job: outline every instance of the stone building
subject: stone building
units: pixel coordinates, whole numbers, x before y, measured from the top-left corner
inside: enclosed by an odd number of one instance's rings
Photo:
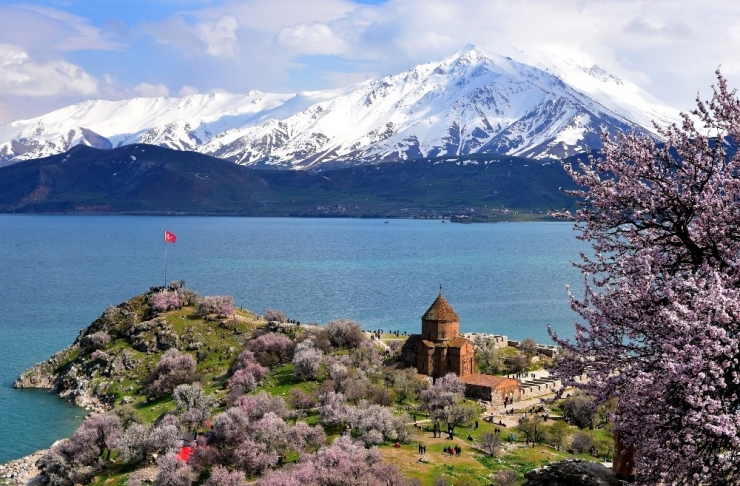
[[[474,352],[475,347],[472,341],[461,335],[459,327],[459,317],[440,292],[439,295],[422,317],[422,333],[409,336],[401,351],[401,359],[405,365],[415,367],[420,374],[436,378],[441,377],[451,372],[457,374],[465,385],[465,393],[468,397],[502,404],[504,399],[519,400],[522,391],[519,380],[503,377],[475,373]]]
[[[402,348],[401,358],[407,365],[416,367],[419,373],[436,378],[441,377],[452,371],[461,378],[474,373],[474,344],[469,340],[461,336],[459,328],[459,317],[440,293],[436,299],[422,317],[422,333],[409,336]]]
[[[475,373],[461,377],[461,381],[465,384],[465,395],[470,398],[481,399],[497,405],[504,403],[505,398],[514,401],[520,399],[521,395],[521,384],[519,380],[506,377]]]

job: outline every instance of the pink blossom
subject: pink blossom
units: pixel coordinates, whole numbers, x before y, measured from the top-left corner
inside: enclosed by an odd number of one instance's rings
[[[582,298],[571,295],[571,307],[582,316],[572,340],[552,335],[564,352],[554,371],[568,383],[582,388],[601,402],[616,396],[619,406],[613,422],[624,444],[637,446],[637,480],[642,484],[740,484],[740,338],[740,273],[737,268],[740,251],[740,155],[729,147],[740,140],[740,102],[718,71],[718,84],[710,101],[700,102],[693,114],[705,125],[702,129],[686,114],[681,125],[659,130],[663,144],[638,134],[624,135],[615,140],[604,139],[604,155],[578,167],[564,166],[582,190],[572,191],[584,204],[574,215],[563,211],[558,215],[573,219],[580,239],[590,242],[593,250],[578,263],[587,286]],[[704,128],[717,137],[709,139]],[[575,379],[586,374],[588,381]]]

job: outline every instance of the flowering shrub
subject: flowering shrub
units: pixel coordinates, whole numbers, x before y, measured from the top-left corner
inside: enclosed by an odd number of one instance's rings
[[[343,318],[330,321],[327,326],[327,330],[331,343],[335,346],[341,348],[356,348],[364,341],[368,339],[363,332],[360,324],[354,321]]]
[[[314,379],[318,376],[323,355],[321,351],[315,347],[311,340],[304,340],[296,346],[292,362],[294,367],[294,375],[303,380],[310,380]]]
[[[265,333],[249,341],[248,345],[248,349],[252,352],[259,363],[264,366],[271,367],[276,365],[290,362],[293,355],[294,344],[292,340],[283,334],[275,333]]]
[[[409,484],[396,467],[383,462],[376,448],[365,449],[364,444],[354,441],[347,436],[340,436],[329,446],[322,448],[314,454],[305,455],[299,464],[271,472],[258,480],[257,485],[262,486],[300,486],[309,484],[324,485],[331,485],[340,484],[350,486],[400,486]]]
[[[150,295],[150,300],[153,310],[160,312],[180,308],[183,304],[176,290],[169,291],[165,290]]]
[[[234,311],[234,302],[232,296],[208,296],[198,299],[198,314],[202,316],[206,316],[214,314],[218,317],[227,317],[233,315]]]
[[[196,366],[196,362],[194,357],[188,354],[180,354],[176,349],[171,349],[166,352],[156,366],[149,379],[150,382],[147,388],[147,393],[152,396],[160,396],[171,392],[179,385],[192,383],[195,375]]]

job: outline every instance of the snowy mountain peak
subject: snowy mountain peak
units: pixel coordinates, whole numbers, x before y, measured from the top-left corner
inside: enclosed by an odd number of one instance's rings
[[[664,123],[671,121],[672,112],[628,81],[623,81],[595,64],[585,68],[569,60],[547,69],[526,64],[469,45],[445,59],[420,65],[403,72],[340,89],[294,94],[276,94],[253,91],[243,94],[212,93],[191,95],[180,98],[139,98],[121,101],[85,101],[33,119],[0,125],[0,165],[62,152],[79,143],[103,148],[139,143],[148,143],[224,157],[241,164],[280,168],[319,168],[433,157],[453,157],[475,153],[505,154],[539,158],[566,156],[600,146],[600,132],[649,131],[652,118]]]

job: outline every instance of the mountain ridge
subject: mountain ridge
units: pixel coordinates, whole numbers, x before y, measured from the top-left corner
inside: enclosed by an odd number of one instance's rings
[[[560,187],[574,188],[573,182],[558,163],[498,155],[477,154],[456,158],[422,159],[391,164],[363,165],[323,172],[253,169],[195,152],[187,152],[139,143],[105,150],[79,145],[62,154],[0,168],[0,212],[15,213],[176,214],[201,215],[414,218],[448,218],[454,215],[474,215],[485,220],[544,219],[550,209],[573,208],[574,200],[560,191]]]
[[[101,148],[146,143],[203,153],[254,167],[322,170],[327,168],[434,157],[486,153],[537,158],[565,157],[600,146],[600,134],[630,131],[652,134],[653,127],[645,126],[645,120],[656,118],[665,124],[671,120],[666,108],[654,104],[635,86],[612,75],[595,65],[587,68],[563,61],[562,73],[517,62],[510,58],[472,48],[460,51],[442,61],[422,64],[400,73],[337,89],[300,93],[278,94],[251,91],[245,94],[216,93],[175,98],[139,98],[121,101],[86,101],[36,118],[0,125],[0,165],[61,153],[78,144]],[[575,80],[580,89],[566,84],[568,78]]]

